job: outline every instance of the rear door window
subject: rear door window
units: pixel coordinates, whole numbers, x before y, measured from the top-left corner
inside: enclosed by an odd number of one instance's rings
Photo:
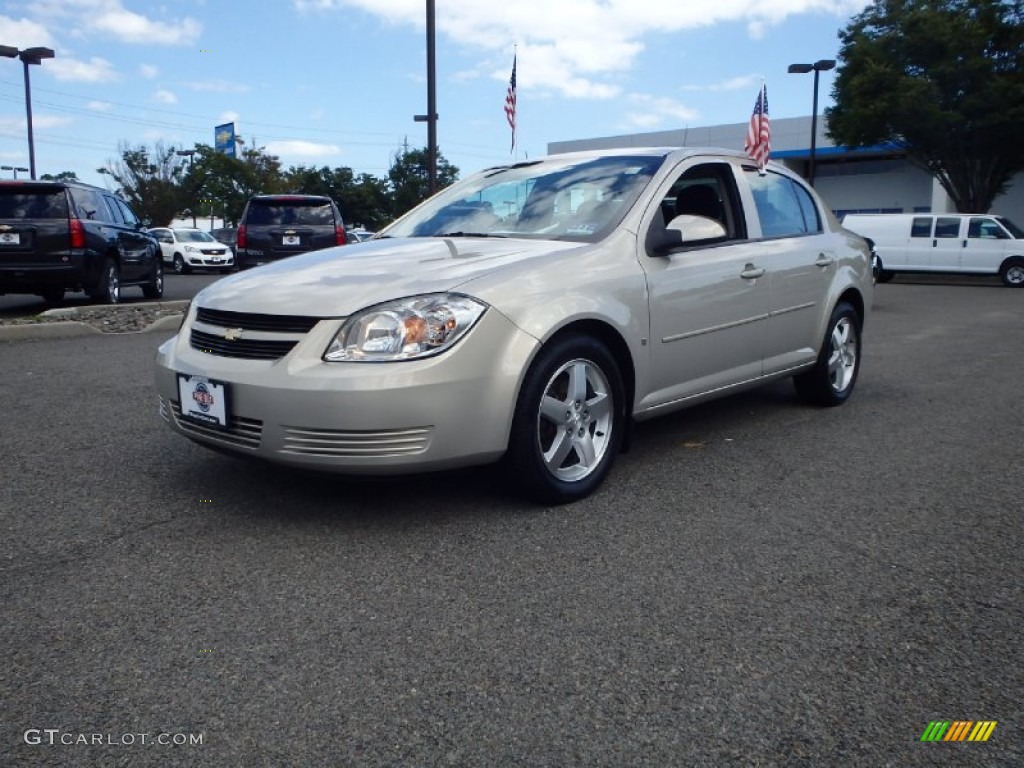
[[[761,221],[762,233],[763,237],[781,237],[803,235],[820,232],[821,226],[816,207],[806,191],[790,179],[778,173],[770,172],[763,174],[754,170],[750,170],[745,174],[750,184],[759,217]]]
[[[939,217],[936,219],[935,232],[935,238],[955,238],[959,236],[960,226],[961,219],[952,217]]]
[[[0,219],[68,219],[68,206],[64,188],[51,189],[53,190],[25,191],[14,192],[5,190],[0,193]]]
[[[102,194],[96,190],[83,188],[69,187],[79,218],[89,220],[108,221],[109,217],[104,203]]]

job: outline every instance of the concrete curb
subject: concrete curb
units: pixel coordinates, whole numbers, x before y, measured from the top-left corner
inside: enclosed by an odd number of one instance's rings
[[[52,322],[33,323],[14,325],[0,325],[0,342],[49,339],[59,339],[98,335],[107,336],[127,336],[162,331],[175,331],[179,325],[184,313],[180,312],[159,318],[144,329],[120,332],[105,332],[87,323],[72,319],[86,312],[110,307],[91,305],[93,306],[57,308],[40,313],[40,317],[69,318]],[[150,306],[183,310],[189,304],[188,300],[125,305],[127,307]]]

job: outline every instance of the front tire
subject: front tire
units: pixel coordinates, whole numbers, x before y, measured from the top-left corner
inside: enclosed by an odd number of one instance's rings
[[[1024,259],[1011,259],[1004,263],[1000,269],[1000,277],[1004,284],[1009,287],[1024,287]]]
[[[188,266],[185,262],[181,254],[174,254],[172,262],[172,268],[175,273],[180,275],[183,274],[187,274],[190,270]]]
[[[618,364],[604,345],[595,339],[574,335],[555,340],[542,349],[525,377],[514,414],[506,462],[511,471],[510,480],[534,499],[546,503],[561,504],[582,499],[597,489],[609,472],[622,443],[626,416],[624,388]]]
[[[848,399],[854,388],[860,368],[861,352],[861,319],[855,308],[849,303],[843,302],[836,306],[831,315],[816,364],[812,369],[794,377],[794,385],[801,398],[810,403],[828,407],[840,405]]]
[[[120,300],[120,272],[117,262],[111,258],[107,258],[103,264],[97,281],[90,295],[105,304],[118,304]]]

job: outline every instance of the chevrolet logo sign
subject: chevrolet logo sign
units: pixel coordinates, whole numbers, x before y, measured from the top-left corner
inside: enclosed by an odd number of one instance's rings
[[[228,341],[235,341],[241,339],[243,334],[243,328],[229,328],[224,331],[223,338]]]

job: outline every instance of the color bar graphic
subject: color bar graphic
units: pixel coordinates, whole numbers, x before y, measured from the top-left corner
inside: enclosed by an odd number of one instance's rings
[[[973,741],[988,741],[998,721],[930,721],[920,739],[923,742],[929,742],[946,741],[950,742]]]

